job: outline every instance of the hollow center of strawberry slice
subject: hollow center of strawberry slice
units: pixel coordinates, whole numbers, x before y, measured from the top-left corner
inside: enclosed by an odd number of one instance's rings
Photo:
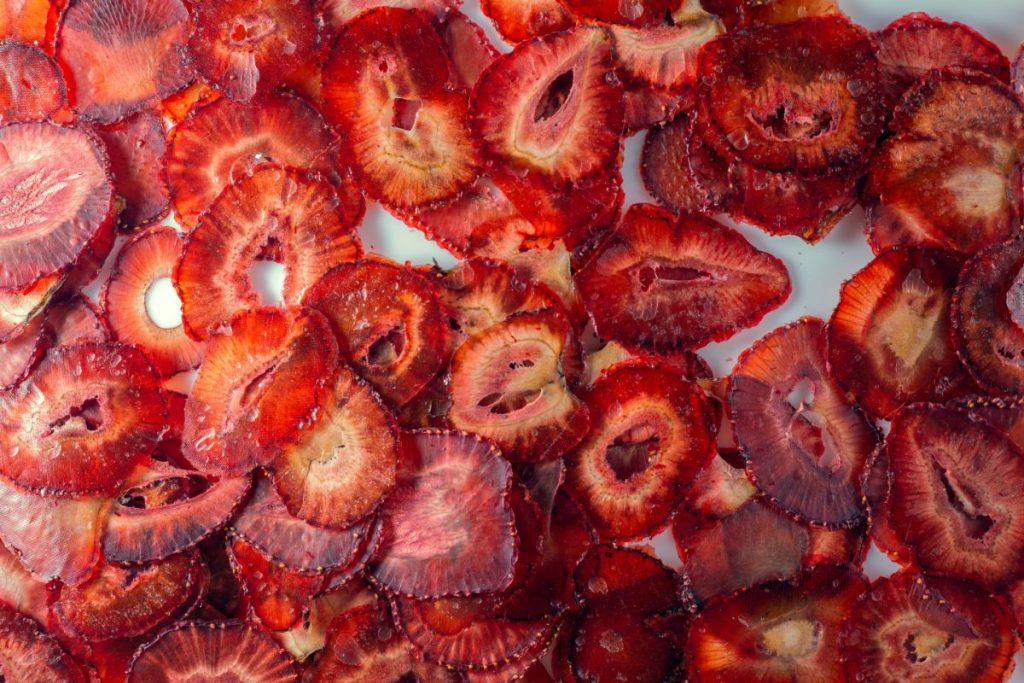
[[[229,35],[232,46],[236,48],[252,48],[277,31],[277,23],[266,14],[250,14],[236,17]]]
[[[658,264],[646,263],[636,270],[635,275],[639,284],[639,292],[646,293],[658,286],[669,286],[677,284],[684,285],[692,284],[695,280],[707,279],[710,275],[705,271],[680,265],[674,265],[670,263]]]
[[[52,422],[45,436],[50,436],[58,432],[65,436],[90,432],[94,432],[100,429],[104,422],[103,407],[98,397],[89,397],[70,409],[65,415]]]
[[[948,500],[961,519],[966,533],[970,538],[981,539],[994,525],[994,519],[982,513],[980,504],[970,490],[958,480],[954,473],[943,468],[933,460],[933,467],[942,484]]]
[[[794,619],[785,621],[769,626],[764,630],[761,644],[767,654],[787,659],[801,659],[812,655],[818,648],[821,640],[823,629],[819,622],[803,619]]]
[[[1017,327],[1024,329],[1024,269],[1020,269],[1017,273],[1014,279],[1006,292],[1005,301],[1010,318]]]
[[[819,467],[831,472],[838,472],[843,466],[842,457],[830,433],[825,429],[827,422],[823,416],[814,410],[814,401],[816,386],[813,381],[805,378],[797,382],[786,398],[793,412],[788,431],[791,444],[800,452],[804,453]]]
[[[395,326],[387,331],[370,344],[366,352],[363,362],[368,365],[385,366],[393,364],[401,357],[406,345],[406,335],[403,326]]]
[[[421,100],[413,100],[401,98],[397,98],[393,100],[393,114],[392,127],[407,131],[411,131],[414,128],[418,114],[423,104]]]
[[[750,114],[751,121],[762,130],[767,138],[779,141],[794,142],[811,142],[823,136],[835,133],[839,126],[841,115],[833,98],[827,97],[828,92],[817,95],[813,93],[793,92],[791,83],[768,80],[761,94],[764,99],[760,106],[756,106]]]
[[[647,470],[655,460],[660,448],[660,438],[650,427],[641,426],[632,429],[616,438],[606,449],[605,457],[609,466],[618,480],[625,481],[638,474]]]
[[[534,112],[534,122],[539,123],[553,118],[565,105],[573,88],[574,80],[574,73],[571,69],[554,78],[537,103]]]
[[[947,650],[955,642],[955,636],[940,630],[935,630],[911,634],[906,637],[903,644],[906,657],[911,663],[923,663]]]

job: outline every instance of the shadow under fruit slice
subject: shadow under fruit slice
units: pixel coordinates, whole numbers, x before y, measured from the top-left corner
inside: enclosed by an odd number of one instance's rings
[[[735,436],[744,456],[748,473],[755,485],[777,507],[800,520],[835,528],[855,528],[865,516],[859,483],[867,462],[878,441],[878,433],[857,407],[846,400],[840,387],[827,372],[824,345],[824,322],[813,318],[805,318],[769,333],[740,357],[730,380],[728,400]]]
[[[570,28],[575,23],[557,0],[481,0],[481,11],[490,19],[500,36],[512,45],[539,36]]]
[[[40,48],[5,38],[0,41],[0,123],[44,119],[54,114],[67,104],[67,92],[63,76],[56,62]],[[0,31],[0,35],[8,36],[8,32]]]
[[[471,435],[452,431],[418,431],[404,433],[402,437],[402,458],[396,487],[381,507],[382,539],[380,548],[370,567],[370,574],[390,592],[423,599],[505,590],[512,580],[517,549],[515,522],[509,499],[512,474],[510,465],[491,444]]]
[[[576,275],[576,280],[599,335],[665,351],[682,347],[698,347],[728,338],[741,329],[755,325],[768,312],[782,304],[792,290],[787,269],[779,259],[750,245],[739,233],[695,213],[677,217],[666,210],[650,205],[633,205],[616,229],[599,241],[594,253]]]
[[[163,218],[169,210],[170,200],[163,174],[162,160],[166,142],[162,118],[155,112],[150,110],[144,110],[112,125],[93,127],[94,132],[102,140],[109,159],[117,194],[125,203],[118,217],[119,227],[130,230]]]
[[[86,683],[89,679],[79,666],[52,636],[43,629],[37,622],[18,612],[5,603],[0,602],[0,676],[13,683],[18,682]]]
[[[1006,680],[1013,667],[1013,656],[1017,648],[1011,615],[1001,600],[990,596],[973,584],[948,578],[927,577],[904,570],[891,577],[878,579],[854,605],[840,635],[842,666],[847,680],[869,680],[881,683],[911,680],[996,682]]]

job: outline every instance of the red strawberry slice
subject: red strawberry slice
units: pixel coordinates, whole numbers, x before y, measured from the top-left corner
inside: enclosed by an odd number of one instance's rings
[[[89,299],[81,295],[75,295],[65,300],[52,303],[46,308],[46,323],[52,334],[54,346],[71,346],[85,342],[106,342],[110,336],[107,324],[97,306]]]
[[[222,0],[216,3],[196,4],[195,29],[188,42],[188,54],[198,73],[228,96],[238,101],[248,101],[258,94],[268,93],[305,62],[313,58],[316,48],[317,36],[311,2],[232,0]]]
[[[627,137],[637,132],[667,123],[672,120],[686,107],[691,104],[692,92],[678,93],[654,89],[646,86],[627,86],[624,92],[625,120],[625,133]]]
[[[460,255],[467,253],[470,249],[470,237],[475,231],[490,228],[503,231],[526,221],[512,203],[489,178],[483,177],[454,199],[425,207],[419,207],[407,215],[402,214],[403,220],[420,229],[431,239],[438,242],[448,250]]]
[[[876,451],[862,477],[862,487],[870,521],[869,534],[873,543],[893,561],[903,566],[910,566],[914,564],[913,550],[907,546],[893,526],[890,509],[891,475],[887,450],[882,444]]]
[[[463,671],[463,677],[467,683],[507,683],[518,681],[525,683],[552,683],[552,679],[539,658],[546,654],[552,644],[552,641],[539,641],[537,645],[532,649],[529,655],[498,669],[491,671]]]
[[[731,376],[728,400],[735,436],[745,457],[748,476],[774,505],[789,514],[822,527],[853,528],[865,518],[858,482],[877,443],[878,434],[859,409],[847,401],[840,388],[827,372],[824,345],[824,324],[818,319],[805,318],[770,333],[741,356]]]
[[[119,226],[125,229],[132,229],[159,220],[169,211],[170,201],[166,185],[162,175],[162,159],[165,149],[165,137],[163,124],[158,114],[147,110],[133,115],[118,123],[106,126],[96,126],[93,130],[102,141],[110,161],[116,192],[124,201],[124,207],[119,216]]]
[[[634,26],[649,26],[661,23],[668,17],[680,11],[685,0],[627,0],[623,2],[616,0],[559,0],[566,9],[579,20],[590,20],[604,23]]]
[[[729,182],[725,168],[719,161],[692,132],[692,116],[681,114],[665,125],[651,130],[646,137],[641,164],[641,174],[645,186],[657,201],[675,212],[712,213],[724,207],[734,191]]]
[[[37,316],[31,320],[15,335],[0,343],[0,390],[7,390],[17,385],[27,377],[50,343],[50,337],[42,316]]]
[[[1024,99],[1024,45],[1021,46],[1011,68],[1011,83],[1015,91],[1020,98]]]
[[[242,179],[261,163],[270,162],[286,167],[305,168],[325,174],[334,172],[333,135],[317,110],[297,97],[286,95],[270,95],[253,104],[243,104],[224,98],[197,108],[171,132],[164,157],[165,172],[178,220],[187,228],[194,227],[200,214],[208,208],[226,186]]]
[[[0,289],[23,291],[36,284],[41,277],[55,274],[71,266],[100,235],[113,210],[113,193],[106,159],[98,143],[92,136],[80,129],[64,128],[48,123],[23,123],[0,127],[0,144],[5,152],[0,157],[0,193],[8,200],[0,229]]]
[[[46,583],[35,578],[21,563],[15,553],[10,551],[0,543],[0,601],[41,623],[47,622],[50,597],[50,592]]]
[[[945,681],[964,680],[992,682],[1006,680],[1013,667],[1013,656],[1018,647],[1013,635],[1012,618],[1002,601],[988,595],[975,585],[946,578],[928,577],[905,571],[888,578],[879,579],[853,606],[841,633],[842,668],[848,680],[894,681],[919,680]]]
[[[107,123],[114,122],[171,94],[189,82],[190,70],[184,49],[193,27],[189,10],[181,0],[80,0],[69,5],[62,15],[57,40],[57,54],[74,92],[75,108],[84,117]],[[120,68],[110,69],[116,63]]]
[[[510,43],[515,44],[536,37],[570,28],[574,23],[571,17],[557,0],[481,0],[481,11],[491,20],[501,37]]]
[[[768,312],[784,303],[791,290],[788,274],[782,261],[751,246],[738,232],[695,214],[677,218],[667,211],[651,205],[633,205],[616,230],[599,243],[594,254],[576,274],[576,280],[599,335],[643,346],[668,350],[681,347],[699,347],[713,341],[726,339],[741,329],[755,325]],[[714,309],[717,315],[710,317],[702,312]]]
[[[422,10],[432,18],[439,19],[444,17],[461,5],[461,0],[315,0],[318,7],[319,24],[326,28],[328,34],[332,35],[341,30],[353,19],[367,10],[378,7]]]
[[[4,342],[23,332],[31,320],[42,313],[67,280],[63,274],[55,274],[41,278],[22,291],[0,289],[0,342]]]
[[[1019,447],[1024,448],[1024,398],[1016,397],[1008,400],[996,397],[982,396],[969,396],[949,403],[949,405],[967,410],[973,417],[983,420],[999,430],[1012,440]]]
[[[206,339],[214,328],[244,310],[259,307],[261,298],[249,277],[250,268],[259,260],[279,261],[285,265],[284,301],[285,305],[298,305],[307,290],[334,266],[361,258],[362,250],[336,189],[317,174],[265,165],[225,189],[201,218],[185,244],[175,271],[175,284],[182,297],[184,323],[195,338]]]
[[[36,622],[4,603],[0,603],[0,674],[6,681],[31,683],[49,681],[57,683],[84,683],[90,679],[54,638]]]
[[[64,108],[67,103],[67,88],[62,74],[56,62],[40,48],[5,38],[0,41],[0,124],[30,120],[46,119]],[[0,35],[10,36],[10,33],[0,31]],[[2,10],[0,10],[0,22],[2,22]]]
[[[684,350],[656,356],[637,347],[628,346],[616,341],[609,341],[599,349],[589,352],[584,360],[585,366],[584,386],[590,387],[605,373],[620,364],[637,358],[656,359],[663,364],[668,365],[681,372],[683,378],[693,381],[700,379],[710,380],[714,375],[703,359],[695,353]]]
[[[410,400],[446,365],[449,355],[447,316],[434,284],[414,271],[383,260],[368,260],[336,266],[305,294],[304,303],[326,315],[338,336],[343,350],[359,372],[392,405],[399,406]]]
[[[842,14],[836,0],[703,0],[704,7],[719,16],[729,29],[752,24],[776,24],[792,22],[807,17],[825,16],[832,14]]]
[[[196,467],[228,476],[239,476],[259,465],[268,465],[283,448],[295,443],[303,430],[310,427],[337,368],[338,350],[327,321],[315,311],[302,308],[275,309],[262,308],[240,314],[209,340],[205,359],[187,402],[183,438],[184,454]]]
[[[243,587],[252,613],[265,628],[272,631],[285,631],[292,628],[304,620],[308,614],[313,596],[322,590],[326,581],[323,575],[299,573],[270,561],[254,547],[237,536],[228,540],[228,550],[234,571]]]
[[[172,683],[176,681],[225,681],[236,680],[257,683],[291,683],[299,681],[298,671],[287,653],[278,646],[269,635],[239,622],[212,622],[186,621],[177,624],[161,632],[157,637],[137,651],[129,667],[125,683]]]
[[[397,486],[380,509],[383,528],[381,546],[370,568],[371,574],[390,592],[424,599],[504,590],[512,580],[517,547],[513,516],[509,502],[511,468],[494,447],[474,436],[457,432],[421,431],[404,433],[402,440],[402,459]],[[458,506],[449,505],[452,500],[462,501]]]
[[[614,164],[620,152],[624,113],[622,87],[611,74],[614,66],[611,38],[605,30],[593,27],[578,27],[520,44],[512,52],[497,59],[480,79],[474,91],[471,104],[470,123],[480,142],[482,154],[510,175],[530,178],[555,190],[566,189],[593,176],[604,173]]]
[[[188,337],[180,324],[174,327],[163,327],[150,317],[147,305],[148,294],[158,280],[170,278],[182,246],[182,236],[172,227],[154,226],[132,238],[119,252],[109,279],[103,288],[103,305],[113,338],[124,343],[133,344],[144,350],[160,375],[168,376],[197,367],[202,359],[202,346]]]
[[[572,329],[564,315],[556,309],[549,308],[514,315],[470,338],[457,349],[451,364],[451,388],[452,404],[448,416],[454,426],[491,438],[511,459],[538,462],[556,459],[582,439],[589,427],[589,411],[572,392],[569,385],[568,370],[577,363],[571,359],[577,354]]]
[[[451,62],[452,75],[456,84],[462,89],[472,89],[480,75],[500,54],[479,25],[460,12],[454,12],[446,20],[440,30]]]
[[[905,94],[890,125],[895,135],[884,142],[876,156],[865,192],[868,239],[876,253],[892,245],[926,244],[970,254],[984,246],[1010,238],[1022,218],[1019,161],[1024,149],[1024,106],[1009,87],[986,74],[956,70],[934,71]]]
[[[58,11],[64,3],[55,3],[51,0],[0,0],[0,34],[27,44],[37,44],[48,52],[52,52],[52,42]]]
[[[346,611],[360,605],[376,603],[377,597],[359,580],[350,582],[342,589],[322,594],[311,601],[307,618],[289,630],[270,633],[281,646],[300,664],[309,662],[314,655],[324,650],[330,625],[338,617]]]

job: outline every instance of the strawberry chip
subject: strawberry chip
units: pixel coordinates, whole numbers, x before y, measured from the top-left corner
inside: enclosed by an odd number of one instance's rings
[[[319,21],[327,30],[327,34],[333,34],[344,28],[346,24],[365,11],[377,7],[383,7],[421,10],[432,18],[441,19],[461,4],[461,0],[313,0],[317,3]]]
[[[303,574],[272,562],[241,538],[233,537],[228,540],[228,553],[235,573],[243,587],[252,613],[265,628],[271,631],[286,631],[301,623],[308,615],[313,596],[324,588],[325,578],[318,574]]]
[[[25,379],[43,354],[51,341],[42,316],[37,316],[30,321],[17,333],[0,344],[0,390],[10,389]]]
[[[8,681],[53,681],[61,683],[86,683],[89,679],[81,668],[51,635],[46,632],[38,623],[18,612],[8,605],[0,601],[0,674]]]
[[[162,158],[165,148],[165,135],[162,121],[156,113],[147,110],[137,113],[118,123],[106,126],[95,126],[94,131],[104,144],[110,163],[115,185],[115,191],[125,203],[119,217],[119,226],[124,229],[132,229],[159,220],[169,211],[170,201],[166,185],[162,176]]]
[[[660,23],[668,16],[672,16],[685,4],[685,0],[559,0],[564,7],[578,19],[633,26],[648,26]]]
[[[491,20],[499,34],[508,42],[513,44],[525,41],[538,36],[571,28],[574,22],[558,0],[481,0],[481,10]]]
[[[10,40],[0,40],[0,124],[28,120],[45,119],[57,113],[67,104],[67,90],[62,73],[54,59],[37,47]]]
[[[447,18],[441,29],[441,33],[451,61],[452,74],[457,85],[463,89],[472,89],[480,75],[500,54],[480,27],[469,18],[460,12],[456,12]]]

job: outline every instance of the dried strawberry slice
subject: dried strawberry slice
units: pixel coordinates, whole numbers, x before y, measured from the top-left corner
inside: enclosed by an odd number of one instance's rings
[[[564,30],[573,26],[574,22],[558,0],[481,0],[481,11],[490,19],[503,39],[513,44],[525,41],[535,37]]]
[[[124,201],[124,207],[119,216],[119,226],[125,229],[132,229],[155,221],[166,215],[170,206],[168,191],[162,175],[162,159],[165,149],[165,137],[163,124],[158,114],[151,111],[142,111],[116,124],[94,127],[94,131],[104,144],[111,166],[116,192]]]
[[[27,377],[46,349],[50,342],[50,336],[44,324],[43,316],[37,316],[15,335],[0,343],[0,390],[7,390],[17,385]]]
[[[0,0],[0,34],[25,43],[39,45],[48,52],[52,52],[52,42],[58,11],[65,3],[56,3],[51,0]]]
[[[724,207],[733,190],[728,181],[727,170],[705,149],[703,144],[691,134],[692,124],[689,114],[681,114],[665,125],[652,129],[646,137],[641,162],[641,174],[645,186],[658,202],[676,212],[711,213]],[[714,173],[700,173],[702,167],[710,167]]]
[[[633,683],[657,683],[680,679],[681,655],[669,640],[662,637],[632,614],[605,609],[589,609],[585,611],[573,630],[573,649],[569,656],[573,680],[585,681],[602,680],[629,681]]]
[[[71,266],[97,237],[113,211],[113,189],[109,178],[106,158],[94,138],[80,129],[64,128],[48,123],[23,123],[0,127],[0,144],[5,152],[0,158],[0,192],[7,200],[0,239],[0,290],[26,290],[44,276],[53,275]]]
[[[1024,106],[1008,86],[983,73],[948,70],[932,72],[905,95],[890,125],[895,135],[884,142],[876,155],[865,191],[868,239],[876,253],[892,245],[927,244],[970,254],[979,248],[1011,237],[1021,220],[1021,187],[1019,163],[1024,147]]]
[[[298,683],[299,674],[291,658],[265,633],[238,622],[211,622],[185,621],[166,629],[137,651],[129,667],[126,683],[159,683],[192,680],[242,680],[254,683]]]
[[[766,313],[784,303],[791,290],[787,269],[780,260],[751,246],[738,232],[695,214],[677,218],[667,211],[651,205],[632,205],[617,229],[598,245],[596,253],[575,276],[599,335],[653,348],[701,347],[711,341],[724,340],[739,330],[756,324]],[[710,309],[717,310],[713,318],[701,312]]]
[[[704,7],[719,16],[730,30],[739,26],[754,24],[773,24],[786,23],[807,17],[823,16],[842,13],[836,0],[701,0]]]
[[[986,396],[969,396],[949,403],[950,406],[961,408],[968,411],[971,416],[988,423],[999,430],[1012,440],[1019,447],[1024,449],[1024,397],[1015,397],[1008,399]]]
[[[461,5],[461,0],[315,0],[318,6],[319,23],[328,29],[329,34],[342,30],[349,22],[367,10],[378,7],[383,7],[421,10],[433,19],[441,19]]]
[[[109,340],[110,336],[106,322],[96,305],[89,299],[81,295],[75,295],[65,300],[51,303],[46,310],[46,323],[52,334],[54,346],[71,346],[85,342],[101,342]]]
[[[304,303],[324,314],[330,321],[341,342],[341,346],[362,376],[374,386],[389,403],[399,406],[410,400],[446,365],[449,355],[447,316],[434,284],[411,269],[380,260],[368,260],[337,266],[306,292]]]
[[[313,57],[316,49],[317,35],[311,3],[276,0],[269,2],[254,2],[250,0],[222,0],[216,3],[200,3],[196,5],[196,29],[189,38],[188,53],[199,74],[231,98],[241,101],[248,101],[258,94],[268,93],[305,62]]]
[[[826,370],[823,323],[817,319],[805,318],[769,333],[739,358],[730,381],[728,401],[736,438],[744,454],[748,475],[772,503],[786,512],[817,525],[851,529],[864,519],[859,481],[868,460],[878,441],[878,434],[859,409],[849,402]]]
[[[185,456],[198,468],[230,476],[244,474],[259,465],[268,465],[282,448],[295,443],[304,429],[309,427],[333,378],[338,363],[338,349],[326,320],[315,311],[301,308],[275,309],[264,308],[240,314],[209,340],[205,358],[187,403],[183,439]]]
[[[116,121],[169,95],[186,84],[191,74],[184,48],[192,29],[192,20],[188,9],[181,0],[80,0],[69,5],[62,15],[57,40],[57,54],[74,92],[75,108],[84,117],[107,123]],[[120,65],[115,70],[108,67],[114,64]]]
[[[585,375],[583,381],[584,386],[592,386],[603,374],[619,364],[638,358],[656,359],[661,363],[672,367],[681,373],[683,378],[693,381],[700,379],[710,380],[714,375],[703,359],[692,351],[683,350],[656,356],[637,347],[628,346],[616,341],[609,341],[599,348],[588,353],[585,358]]]
[[[285,631],[299,624],[308,614],[313,596],[322,590],[326,580],[322,574],[303,574],[270,561],[254,547],[239,537],[232,537],[228,543],[229,556],[236,574],[243,587],[253,614],[266,629],[273,631]]]
[[[79,666],[52,636],[36,622],[0,601],[0,674],[6,681],[17,682],[51,681],[55,683],[86,683],[89,679]]]
[[[325,174],[333,173],[333,135],[317,110],[297,97],[286,95],[270,95],[253,104],[243,104],[224,98],[197,108],[179,125],[172,130],[164,157],[165,173],[178,218],[186,228],[193,227],[201,213],[209,207],[227,185],[242,179],[261,163],[270,162],[286,167],[305,168]]]
[[[861,166],[884,128],[884,110],[879,93],[879,69],[873,41],[867,32],[840,15],[808,18],[784,24],[758,25],[725,34],[707,45],[701,54],[699,97],[699,116],[707,118],[704,123],[712,138],[729,155],[762,170],[812,176]]]
[[[4,342],[21,333],[34,318],[42,314],[66,281],[65,275],[59,273],[41,278],[21,291],[0,289],[0,342]]]
[[[396,489],[386,499],[381,509],[383,530],[381,547],[369,571],[388,591],[422,599],[504,590],[512,580],[517,547],[513,514],[509,503],[512,469],[494,447],[474,436],[458,432],[420,431],[404,433],[402,439],[402,460]],[[454,499],[462,502],[457,506],[449,505]]]
[[[575,576],[578,597],[592,608],[606,608],[641,617],[650,617],[668,612],[678,607],[677,576],[657,558],[639,549],[602,544],[592,548],[576,569]]]
[[[225,189],[201,218],[185,244],[175,271],[175,284],[182,297],[184,324],[194,337],[205,340],[214,328],[244,310],[258,307],[261,299],[250,278],[250,269],[258,260],[274,260],[286,265],[283,297],[285,305],[297,305],[307,290],[334,266],[361,258],[362,250],[354,231],[355,224],[348,221],[335,188],[316,174],[265,165]]]
[[[797,583],[768,583],[748,590],[709,606],[691,622],[686,652],[690,678],[695,680],[783,682],[797,680],[843,680],[840,658],[839,635],[842,622],[848,611],[869,585],[864,577],[848,569],[824,567],[809,572]]]
[[[500,54],[479,25],[460,12],[454,12],[446,20],[440,29],[451,63],[452,75],[457,86],[464,89],[472,89],[480,75]]]
[[[417,208],[407,215],[402,214],[403,220],[422,231],[431,239],[438,242],[448,250],[460,255],[466,254],[470,249],[470,237],[475,231],[490,228],[503,231],[514,224],[526,222],[514,205],[488,177],[479,179],[456,198],[430,206]]]
[[[172,126],[178,126],[192,111],[223,97],[218,90],[201,79],[197,79],[178,92],[164,99],[159,106],[159,110]]]
[[[456,351],[451,364],[451,386],[452,404],[448,416],[454,426],[491,438],[511,459],[540,462],[557,458],[581,441],[589,426],[589,411],[570,390],[565,372],[577,352],[573,344],[573,332],[566,318],[554,308],[515,314],[467,340]]]
[[[327,639],[328,630],[334,619],[348,610],[362,605],[375,603],[378,599],[360,580],[348,582],[342,589],[322,594],[311,601],[307,618],[287,631],[270,633],[299,664],[309,662],[312,657],[324,649]]]
[[[47,583],[37,579],[23,566],[14,552],[10,551],[0,543],[0,603],[4,603],[41,623],[46,623],[49,618],[48,614],[50,598],[50,592]]]
[[[512,175],[527,176],[556,190],[568,188],[613,166],[620,152],[624,115],[622,87],[611,74],[614,67],[611,38],[605,30],[594,27],[577,27],[519,44],[512,52],[497,59],[481,77],[472,95],[470,123],[480,142],[482,154]]]
[[[56,62],[40,48],[8,39],[0,40],[0,124],[29,120],[45,119],[61,110],[67,103],[67,90],[63,76]],[[0,22],[2,22],[2,10],[0,10]],[[8,35],[0,30],[0,35]]]
[[[628,0],[624,2],[619,0],[558,0],[568,11],[579,20],[587,20],[629,26],[649,26],[662,23],[666,17],[671,17],[681,9],[685,0]]]
[[[1013,667],[1013,656],[1018,647],[1013,635],[1012,618],[1003,602],[986,594],[976,586],[949,578],[929,577],[905,571],[891,577],[879,579],[852,607],[841,633],[842,668],[848,680],[896,681],[913,680],[951,681],[964,680],[992,682],[1006,680]]]
[[[628,85],[624,92],[625,116],[625,133],[627,137],[639,131],[665,124],[672,120],[685,108],[692,104],[692,93],[689,89],[682,93],[675,93],[642,86],[634,86]]]

